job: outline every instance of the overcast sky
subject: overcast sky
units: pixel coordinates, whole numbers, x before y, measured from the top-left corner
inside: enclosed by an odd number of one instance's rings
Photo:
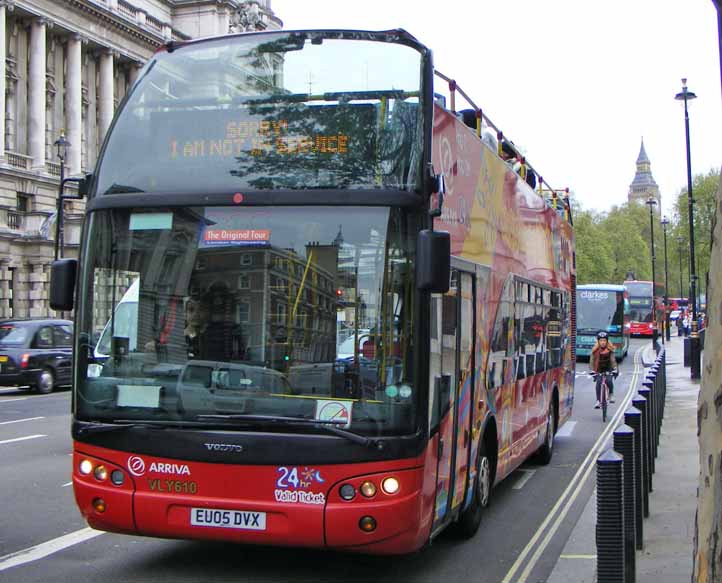
[[[668,213],[677,194],[687,186],[683,106],[674,100],[683,76],[699,98],[690,103],[692,174],[705,173],[722,165],[722,103],[716,10],[711,0],[611,0],[605,3],[582,0],[449,0],[435,3],[412,0],[272,0],[272,8],[287,29],[308,28],[346,28],[380,30],[403,27],[434,51],[436,69],[455,79],[494,122],[525,152],[530,162],[554,188],[570,187],[584,208],[603,210],[626,201],[642,136],[656,182],[660,187],[663,209]]]

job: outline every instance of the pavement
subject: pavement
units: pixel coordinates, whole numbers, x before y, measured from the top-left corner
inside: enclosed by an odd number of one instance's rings
[[[683,338],[674,336],[666,345],[667,355],[667,397],[653,481],[653,490],[649,496],[649,517],[643,520],[643,550],[636,553],[636,583],[677,583],[691,580],[699,465],[699,454],[697,434],[697,404],[700,382],[690,380],[690,369],[683,366]],[[595,537],[596,517],[596,489],[573,530],[547,583],[593,583],[597,582]],[[655,356],[650,348],[643,358],[644,364],[651,364]]]

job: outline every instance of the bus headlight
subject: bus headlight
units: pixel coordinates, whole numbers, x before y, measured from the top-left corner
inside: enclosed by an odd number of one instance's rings
[[[392,495],[398,492],[400,487],[399,481],[393,477],[387,477],[382,482],[382,487],[383,491],[387,494]]]
[[[373,482],[369,481],[364,481],[360,488],[360,491],[363,496],[369,498],[373,497],[377,491],[377,487]]]
[[[93,473],[96,479],[100,481],[104,481],[106,480],[108,476],[108,472],[105,466],[101,465],[97,465]]]
[[[341,486],[339,491],[341,498],[347,501],[352,500],[355,496],[355,488],[350,484],[345,484]]]
[[[91,461],[86,459],[83,459],[79,465],[79,472],[84,475],[87,475],[91,473],[93,469],[93,465]]]

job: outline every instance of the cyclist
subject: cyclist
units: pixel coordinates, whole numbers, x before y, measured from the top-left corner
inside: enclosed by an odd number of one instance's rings
[[[602,378],[598,373],[607,372],[617,373],[617,365],[614,351],[614,347],[609,341],[607,332],[601,331],[597,334],[597,339],[592,351],[590,361],[591,372],[596,375],[596,401],[595,408],[600,408],[600,395]],[[614,404],[613,391],[613,385],[612,376],[607,376],[607,384],[609,391],[609,401]]]

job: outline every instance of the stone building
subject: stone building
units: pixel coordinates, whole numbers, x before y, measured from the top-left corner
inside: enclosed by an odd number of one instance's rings
[[[0,0],[0,62],[6,65],[0,79],[0,145],[0,319],[54,316],[47,303],[49,268],[54,255],[55,220],[62,163],[54,144],[63,133],[69,143],[64,162],[64,176],[77,176],[92,170],[117,106],[155,50],[167,42],[250,30],[281,29],[282,22],[273,14],[270,0]],[[85,206],[82,201],[66,201],[63,248],[64,256],[76,256]]]
[[[628,192],[628,202],[636,201],[642,204],[646,203],[650,196],[657,200],[657,204],[654,211],[661,213],[661,197],[659,188],[652,175],[650,161],[645,150],[643,139],[642,140],[640,150],[636,164],[637,170]]]

